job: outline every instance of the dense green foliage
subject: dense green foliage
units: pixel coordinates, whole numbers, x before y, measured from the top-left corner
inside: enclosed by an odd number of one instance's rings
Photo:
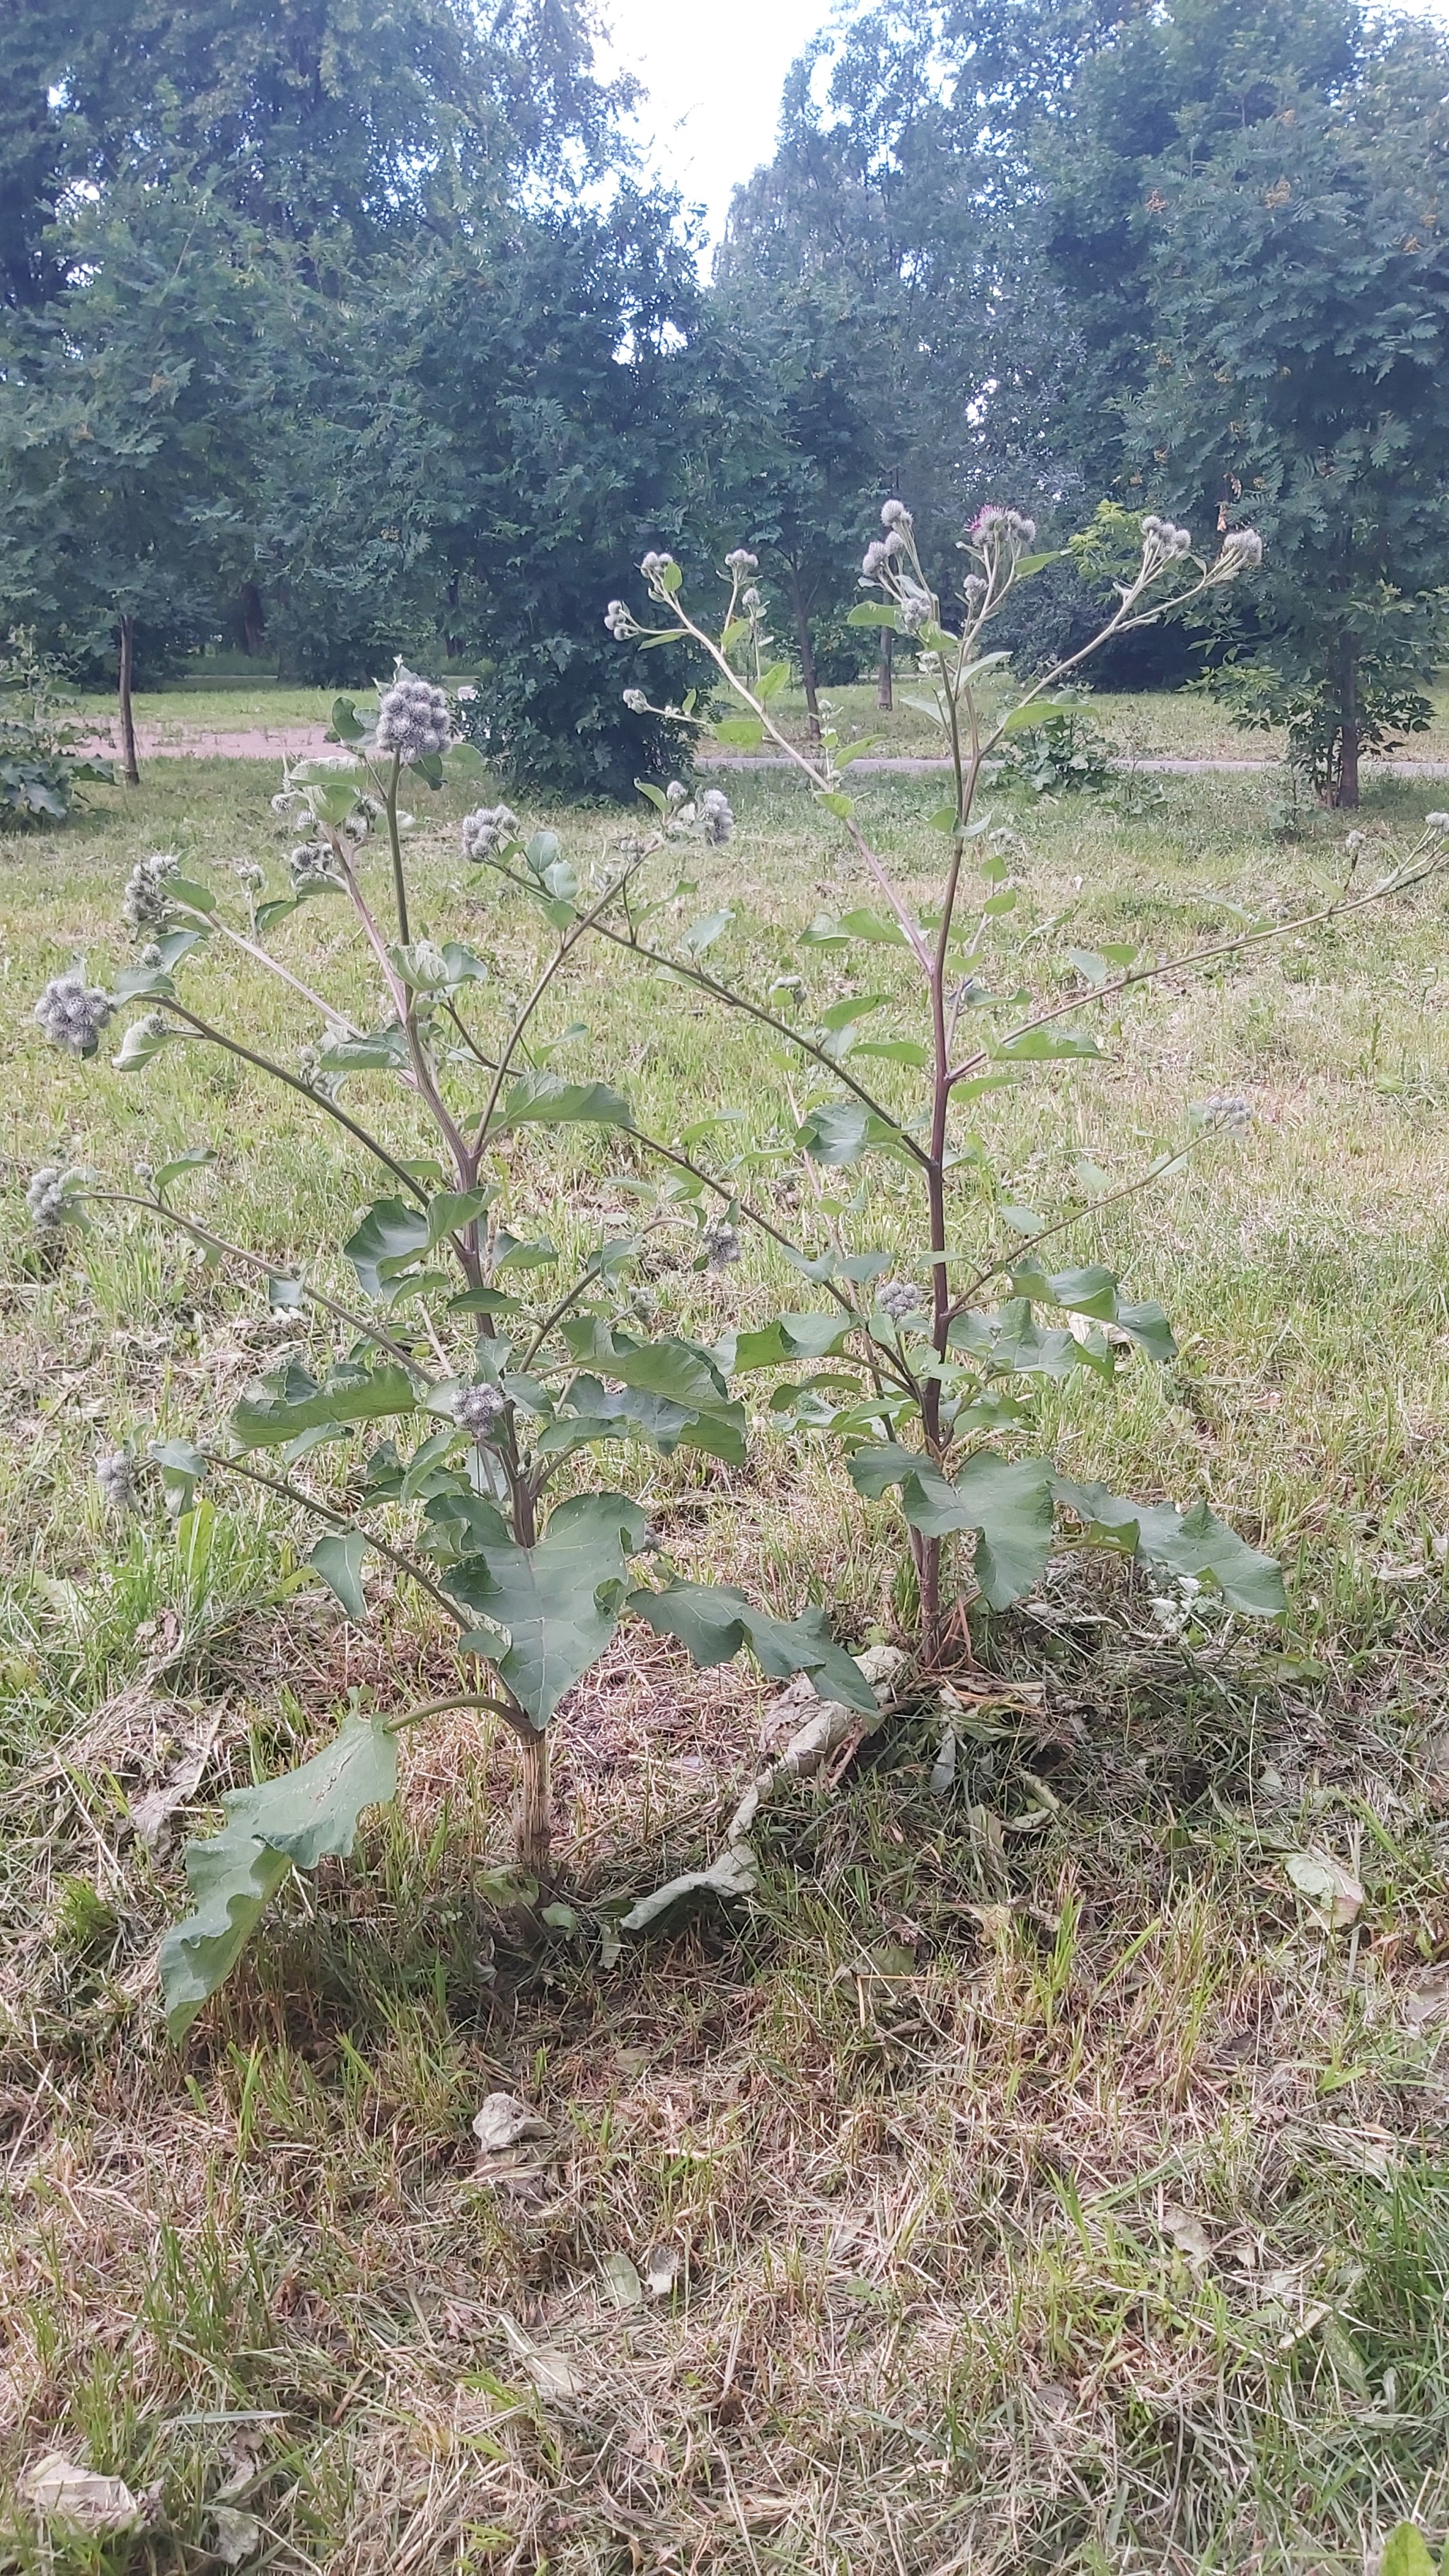
[[[303,678],[356,685],[403,652],[478,678],[480,737],[513,775],[616,796],[679,765],[678,732],[623,705],[600,619],[626,565],[691,528],[704,560],[749,543],[805,690],[864,669],[850,559],[887,494],[910,493],[932,579],[950,596],[961,527],[984,498],[1011,500],[1062,533],[1102,501],[1186,514],[1198,531],[1260,525],[1270,568],[1252,609],[1126,641],[1102,662],[1106,686],[1224,666],[1246,717],[1269,708],[1324,796],[1354,801],[1359,757],[1411,723],[1442,646],[1449,543],[1443,464],[1449,273],[1441,215],[1449,44],[1428,22],[1370,20],[1359,0],[1185,0],[1148,15],[1117,0],[943,0],[924,10],[858,7],[812,43],[786,85],[776,157],[742,188],[708,288],[675,202],[640,181],[621,120],[629,91],[599,76],[588,21],[573,3],[483,12],[440,0],[400,16],[335,0],[275,0],[241,25],[221,0],[178,11],[150,0],[120,38],[95,0],[48,12],[25,0],[0,36],[0,610],[93,674],[123,647],[151,673],[207,637],[235,638]],[[1047,665],[1097,626],[1112,592],[1063,561],[1001,631],[1023,670]],[[676,660],[653,699],[682,699],[692,668]]]

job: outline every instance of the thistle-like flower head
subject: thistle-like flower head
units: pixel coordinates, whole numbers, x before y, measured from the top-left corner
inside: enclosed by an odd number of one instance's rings
[[[126,882],[122,903],[123,919],[137,933],[150,933],[164,928],[171,910],[166,886],[179,874],[180,862],[174,854],[156,853],[137,862]]]
[[[464,857],[476,864],[488,860],[515,837],[519,828],[517,816],[504,804],[491,808],[477,808],[464,818],[460,828],[460,841]]]
[[[49,981],[35,1007],[34,1016],[51,1043],[83,1059],[96,1054],[100,1036],[113,1014],[112,1001],[103,989],[86,986],[83,967],[79,965]]]
[[[394,682],[381,696],[377,725],[378,749],[397,753],[406,764],[445,750],[451,737],[451,720],[444,691],[400,667]]]

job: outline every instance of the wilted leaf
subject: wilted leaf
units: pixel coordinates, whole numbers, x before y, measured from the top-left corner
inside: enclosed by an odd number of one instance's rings
[[[665,2242],[651,2248],[645,2259],[644,2282],[650,2296],[657,2298],[669,2297],[680,2287],[686,2276],[686,2263],[681,2249],[675,2243]]]
[[[957,1767],[958,1741],[953,1723],[948,1722],[943,1732],[929,1782],[930,1792],[941,1799],[948,1795],[954,1783]]]
[[[484,2153],[495,2154],[505,2151],[523,2139],[548,2137],[549,2126],[516,2097],[503,2092],[496,2092],[487,2096],[472,2122],[473,2133]]]
[[[256,2516],[226,2504],[214,2503],[208,2509],[207,2517],[210,2530],[209,2552],[228,2568],[242,2566],[259,2554],[266,2535],[264,2525]]]
[[[611,2252],[601,2258],[600,2271],[609,2294],[618,2307],[626,2309],[643,2305],[644,2289],[638,2270],[628,2255],[620,2252]]]
[[[577,2399],[584,2394],[588,2383],[574,2363],[553,2347],[537,2346],[523,2355],[525,2368],[542,2396],[562,2400]]]
[[[729,1901],[752,1896],[757,1882],[757,1867],[748,1845],[741,1843],[728,1846],[718,1860],[706,1869],[683,1873],[638,1901],[620,1920],[620,1931],[642,1932],[703,1899],[715,1898]]]
[[[1161,2212],[1160,2223],[1164,2236],[1194,2263],[1204,2263],[1210,2259],[1213,2247],[1202,2222],[1194,2213],[1172,2204],[1165,2204]]]
[[[1287,1876],[1332,1928],[1345,1928],[1354,1922],[1364,1901],[1364,1890],[1356,1877],[1328,1854],[1316,1851],[1289,1854],[1283,1862]]]
[[[143,2505],[121,2478],[99,2474],[71,2462],[57,2450],[44,2456],[21,2480],[22,2491],[41,2518],[65,2524],[78,2533],[101,2535],[126,2530],[139,2520]]]

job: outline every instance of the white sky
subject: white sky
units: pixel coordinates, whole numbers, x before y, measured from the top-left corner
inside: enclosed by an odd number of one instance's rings
[[[732,0],[726,8],[704,8],[698,0],[602,0],[601,13],[613,36],[604,58],[633,73],[650,93],[639,114],[639,133],[660,176],[706,207],[710,240],[719,240],[734,185],[772,156],[783,79],[803,44],[830,16],[830,0]]]

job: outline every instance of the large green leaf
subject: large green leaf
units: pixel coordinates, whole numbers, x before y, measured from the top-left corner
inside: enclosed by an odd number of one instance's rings
[[[876,1713],[877,1702],[853,1658],[832,1638],[825,1610],[815,1605],[786,1623],[752,1607],[745,1595],[731,1587],[675,1582],[660,1590],[641,1589],[630,1594],[628,1607],[660,1634],[676,1637],[697,1664],[709,1668],[731,1659],[748,1644],[768,1677],[784,1680],[801,1671],[808,1672],[822,1695],[867,1713]]]
[[[854,1162],[872,1148],[899,1145],[899,1131],[854,1099],[825,1102],[809,1111],[796,1134],[796,1142],[814,1161],[837,1166]]]
[[[613,1328],[601,1317],[588,1316],[567,1320],[560,1332],[576,1360],[589,1363],[627,1388],[664,1399],[690,1416],[690,1443],[731,1463],[743,1464],[745,1455],[745,1418],[742,1404],[729,1396],[726,1382],[712,1356],[698,1346],[670,1337],[644,1342]]]
[[[910,1525],[931,1539],[956,1531],[977,1533],[974,1570],[981,1589],[992,1608],[1004,1608],[1030,1591],[1044,1569],[1051,1549],[1053,1496],[1051,1467],[1046,1460],[1005,1461],[991,1449],[976,1452],[952,1481],[919,1452],[892,1441],[857,1451],[848,1464],[851,1477],[862,1495],[877,1497],[893,1484],[900,1486],[903,1510]]]
[[[851,1325],[838,1309],[833,1313],[786,1313],[754,1331],[726,1334],[715,1347],[715,1356],[727,1376],[836,1355],[844,1348]]]
[[[990,1606],[1001,1610],[1030,1592],[1044,1571],[1051,1552],[1053,1525],[1053,1494],[1050,1462],[1030,1459],[1007,1462],[988,1449],[972,1455],[954,1482],[968,1526],[978,1532],[973,1571]]]
[[[1172,1574],[1215,1580],[1230,1606],[1257,1616],[1278,1616],[1287,1607],[1281,1571],[1274,1559],[1248,1545],[1201,1500],[1182,1515],[1170,1505],[1144,1505],[1116,1496],[1101,1483],[1078,1484],[1058,1477],[1053,1484],[1057,1500],[1086,1523],[1089,1529],[1126,1553],[1139,1553]]]
[[[743,1407],[715,1405],[703,1413],[646,1390],[627,1386],[607,1391],[599,1379],[583,1373],[569,1384],[563,1400],[569,1410],[561,1410],[536,1443],[541,1455],[563,1456],[577,1449],[614,1440],[643,1439],[666,1456],[682,1444],[742,1465],[745,1453]]]
[[[623,1094],[602,1082],[572,1083],[548,1071],[529,1071],[514,1084],[493,1123],[492,1134],[530,1123],[552,1124],[581,1123],[633,1128],[631,1105]]]
[[[387,1297],[391,1285],[381,1266],[384,1261],[395,1262],[419,1256],[429,1243],[428,1213],[420,1206],[395,1196],[380,1200],[370,1207],[343,1249],[367,1294],[379,1298]]]
[[[295,1770],[259,1787],[227,1793],[222,1802],[227,1821],[221,1833],[207,1841],[189,1842],[184,1865],[197,1901],[196,1912],[168,1931],[160,1946],[159,1967],[169,2033],[176,2040],[230,1971],[265,1906],[293,1867],[311,1870],[324,1855],[350,1856],[362,1811],[395,1795],[397,1771],[396,1738],[377,1720],[353,1716],[332,1743]]]
[[[1177,1346],[1164,1310],[1155,1299],[1129,1305],[1121,1300],[1116,1274],[1098,1264],[1047,1274],[1027,1255],[1012,1273],[1012,1286],[1017,1298],[1044,1300],[1101,1322],[1113,1324],[1147,1349],[1151,1356],[1166,1363],[1176,1356]]]
[[[623,1605],[628,1557],[642,1547],[647,1527],[639,1507],[618,1494],[582,1494],[557,1506],[544,1535],[533,1548],[489,1544],[445,1572],[445,1586],[466,1609],[508,1635],[505,1651],[484,1631],[474,1632],[466,1643],[491,1661],[538,1729],[544,1728],[563,1695],[598,1658],[612,1638]]]
[[[1440,2576],[1430,2549],[1422,2534],[1415,2525],[1406,2522],[1398,2525],[1388,2539],[1380,2565],[1380,2576]],[[1449,2568],[1449,2549],[1446,2549],[1444,2565]]]
[[[293,1360],[284,1368],[256,1382],[235,1406],[230,1420],[233,1432],[242,1450],[281,1445],[303,1433],[414,1412],[422,1402],[409,1372],[395,1362],[373,1371],[348,1362],[335,1368],[319,1386],[301,1361]]]
[[[1087,1032],[1066,1030],[1052,1025],[1028,1029],[1008,1037],[991,1050],[998,1061],[1037,1063],[1078,1059],[1100,1059],[1105,1053],[1096,1038]]]
[[[358,1624],[365,1622],[367,1606],[362,1584],[362,1569],[369,1545],[361,1532],[353,1530],[345,1532],[330,1531],[317,1541],[304,1561],[340,1602],[349,1619]]]

